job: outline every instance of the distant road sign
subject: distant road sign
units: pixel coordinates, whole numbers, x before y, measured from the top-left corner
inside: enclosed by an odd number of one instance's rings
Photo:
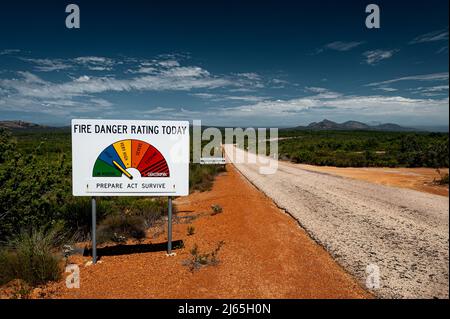
[[[221,157],[204,157],[200,158],[200,164],[226,164],[225,158]]]
[[[72,134],[72,166],[73,196],[179,196],[188,195],[189,187],[189,121],[158,121],[88,120],[74,119],[71,126]]]

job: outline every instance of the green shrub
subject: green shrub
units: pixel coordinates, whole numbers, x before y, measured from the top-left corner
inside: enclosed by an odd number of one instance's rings
[[[220,250],[224,244],[224,241],[220,241],[217,246],[214,250],[208,253],[201,253],[196,243],[190,251],[191,259],[183,261],[183,265],[188,266],[191,272],[199,269],[204,266],[213,265],[217,265],[219,262],[218,258],[218,254]]]
[[[223,209],[219,204],[215,204],[211,205],[211,208],[213,212],[212,215],[216,215],[217,214],[222,213]]]
[[[448,185],[449,183],[449,174],[446,174],[442,176],[438,182],[440,183],[438,184],[444,185]]]
[[[59,217],[64,223],[65,227],[72,232],[76,232],[85,237],[90,234],[92,223],[92,206],[91,199],[86,197],[72,197],[67,199],[63,209]],[[96,201],[96,212],[97,220],[101,221],[109,214],[115,210],[114,204],[110,200],[106,200],[102,199]]]
[[[193,226],[188,226],[187,231],[187,235],[189,236],[194,235],[195,231],[195,227]]]
[[[98,228],[97,233],[98,242],[101,243],[112,241],[115,242],[123,242],[130,238],[140,240],[146,237],[146,230],[145,219],[140,216],[132,216],[124,214],[115,214],[107,217],[101,222]]]
[[[449,183],[449,174],[447,173],[442,173],[439,168],[435,171],[438,173],[439,177],[437,180],[435,178],[435,183],[439,184],[440,185],[448,185]]]
[[[115,206],[117,211],[123,214],[140,217],[144,220],[145,227],[147,228],[151,227],[161,219],[161,217],[167,215],[168,203],[166,198],[152,198],[124,197],[120,197],[115,200]],[[175,207],[173,207],[173,212],[175,212]]]
[[[191,192],[195,190],[202,191],[206,191],[211,189],[215,176],[221,172],[226,171],[225,165],[203,165],[196,163],[190,163],[189,180]]]
[[[14,279],[21,279],[33,286],[60,279],[61,273],[60,262],[62,258],[60,254],[55,252],[60,246],[64,237],[61,232],[61,227],[58,226],[46,231],[42,228],[37,230],[23,231],[9,241],[2,249],[0,253],[0,284],[4,284]]]

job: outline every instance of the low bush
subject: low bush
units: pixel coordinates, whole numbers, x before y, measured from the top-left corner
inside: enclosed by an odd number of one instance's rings
[[[187,231],[187,235],[189,236],[194,235],[195,231],[195,227],[193,226],[188,226]]]
[[[16,236],[10,239],[6,245],[0,250],[0,284],[4,284],[14,279],[21,279],[33,286],[60,279],[61,273],[60,262],[62,257],[57,251],[61,245],[64,237],[59,226],[56,226],[49,230],[37,229],[21,232]]]
[[[436,170],[439,175],[439,178],[437,179],[435,179],[435,183],[439,184],[440,185],[448,185],[449,183],[449,174],[447,173],[443,173],[439,170],[441,169],[438,169]]]
[[[140,216],[132,216],[124,214],[115,214],[107,217],[101,222],[98,228],[97,233],[98,243],[111,242],[124,242],[128,239],[132,238],[138,240],[142,240],[146,235],[146,230],[145,219]]]
[[[214,215],[219,214],[223,212],[223,208],[218,204],[215,204],[211,206],[213,212],[212,215]]]
[[[187,266],[191,272],[199,269],[204,266],[212,265],[216,265],[219,263],[218,254],[224,243],[223,241],[220,241],[217,246],[214,250],[208,253],[201,253],[196,243],[190,251],[191,259],[185,260],[183,263],[183,265]]]
[[[215,176],[220,173],[226,171],[225,165],[203,165],[196,163],[190,163],[189,180],[191,192],[196,190],[201,191],[206,191],[211,189]]]

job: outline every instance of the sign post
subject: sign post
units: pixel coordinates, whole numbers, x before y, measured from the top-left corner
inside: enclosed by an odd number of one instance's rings
[[[91,196],[92,216],[92,245],[93,263],[97,262],[96,239],[96,196],[168,196],[168,255],[172,255],[172,196],[186,196],[189,192],[189,121],[153,121],[74,119],[71,126],[72,138],[72,172],[73,196]]]
[[[168,256],[171,256],[172,254],[172,198],[170,195],[168,198],[168,240],[167,252]]]
[[[96,240],[96,198],[94,197],[91,198],[92,216],[92,260],[93,264],[96,264],[97,260]]]

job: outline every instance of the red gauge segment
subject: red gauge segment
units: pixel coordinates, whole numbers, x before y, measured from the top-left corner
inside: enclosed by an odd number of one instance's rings
[[[154,147],[150,145],[147,150],[139,164],[137,168],[140,172],[142,177],[170,177],[170,172],[167,163],[165,159],[159,151]]]

